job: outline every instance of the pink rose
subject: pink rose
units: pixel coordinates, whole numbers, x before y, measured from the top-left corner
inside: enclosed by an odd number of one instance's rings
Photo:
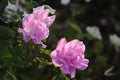
[[[58,43],[56,49],[52,51],[51,56],[53,64],[58,67],[61,67],[62,72],[65,74],[70,74],[71,78],[74,78],[75,77],[76,69],[81,70],[83,70],[87,68],[88,66],[89,60],[84,57],[85,46],[83,42],[76,39],[73,40],[69,42],[67,42],[65,38],[62,38]]]
[[[43,40],[47,38],[48,38],[49,34],[49,28],[54,21],[55,19],[55,15],[51,16],[49,16],[49,11],[48,9],[44,9],[44,6],[40,6],[42,7],[38,7],[33,9],[33,13],[28,15],[24,17],[22,21],[23,27],[24,28],[19,28],[18,32],[23,33],[23,37],[25,42],[27,42],[32,39],[35,44],[41,44],[44,49],[46,46],[42,41]]]

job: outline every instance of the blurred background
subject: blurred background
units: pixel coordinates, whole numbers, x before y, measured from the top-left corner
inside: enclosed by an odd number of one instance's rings
[[[119,64],[120,58],[120,0],[0,0],[0,14],[1,12],[0,19],[0,57],[0,80],[120,80],[120,62]],[[33,49],[32,53],[31,55],[29,51],[31,48],[30,45],[37,47],[31,43],[29,45],[20,40],[22,40],[22,38],[17,31],[18,28],[22,26],[21,24],[21,20],[24,14],[28,14],[31,13],[33,8],[42,5],[48,5],[54,9],[56,10],[55,15],[56,15],[56,19],[54,23],[50,28],[50,33],[49,38],[45,41],[47,45],[47,50],[40,49],[42,50],[39,53],[44,53],[48,55],[40,54],[37,57],[38,54],[38,50]],[[77,70],[76,76],[74,79],[70,79],[69,76],[63,76],[60,71],[59,68],[54,68],[54,66],[49,64],[51,60],[49,57],[50,52],[55,49],[58,40],[63,37],[66,37],[68,41],[72,40],[73,39],[78,39],[84,42],[86,46],[85,56],[90,60],[88,68],[86,70],[82,71]],[[28,53],[29,52],[29,54],[25,54]]]

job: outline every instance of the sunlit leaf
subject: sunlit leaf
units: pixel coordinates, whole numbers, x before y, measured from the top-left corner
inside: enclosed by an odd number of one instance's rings
[[[55,12],[56,10],[51,8],[49,5],[44,5],[46,9],[49,9],[50,10],[50,14],[55,14]]]

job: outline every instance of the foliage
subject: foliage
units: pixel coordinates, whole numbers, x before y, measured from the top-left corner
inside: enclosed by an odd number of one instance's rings
[[[103,32],[103,40],[98,40],[94,38],[88,33],[86,31],[85,26],[89,25],[93,25],[97,24],[98,17],[99,13],[89,13],[89,6],[90,6],[95,3],[96,3],[97,5],[100,0],[96,0],[96,2],[86,3],[84,1],[78,0],[72,1],[71,4],[67,5],[68,6],[63,6],[56,1],[54,0],[4,0],[0,0],[0,14],[1,12],[0,19],[0,80],[119,80],[120,78],[120,69],[119,60],[120,62],[119,55],[120,51],[119,46],[117,50],[116,49],[110,42],[107,34],[113,32],[108,30],[112,29],[107,26],[105,26],[98,22],[99,24],[97,25],[102,25],[101,28],[101,32]],[[87,69],[83,71],[77,71],[76,76],[74,79],[70,79],[70,75],[65,75],[61,73],[60,69],[54,66],[51,61],[50,54],[53,49],[55,49],[58,40],[63,36],[67,38],[68,42],[69,41],[73,39],[78,39],[83,41],[84,42],[86,46],[86,50],[85,54],[90,61],[88,69]],[[31,41],[27,43],[25,43],[20,33],[18,33],[18,28],[22,27],[21,21],[25,13],[31,13],[33,8],[41,5],[44,4],[48,4],[52,7],[56,9],[56,13],[57,17],[55,22],[50,28],[50,35],[48,39],[43,42],[49,46],[45,49],[42,48],[41,45],[36,45]],[[19,6],[21,6],[22,10],[18,8],[17,10],[12,9],[8,9],[8,11],[13,14],[9,17],[7,17],[6,6],[8,5],[8,1],[12,4],[16,5],[17,1],[19,1]],[[115,75],[107,76],[103,74],[111,67],[115,67],[114,69],[109,72],[110,73],[115,73]],[[97,20],[94,15],[94,14],[97,15]],[[92,22],[93,18],[96,20]],[[119,12],[114,13],[117,15]],[[95,7],[91,9],[94,10]],[[102,4],[103,0],[101,0]],[[103,12],[105,12],[104,9]],[[119,17],[118,20],[120,20]],[[113,1],[115,0],[110,0]],[[90,17],[93,16],[92,18]]]

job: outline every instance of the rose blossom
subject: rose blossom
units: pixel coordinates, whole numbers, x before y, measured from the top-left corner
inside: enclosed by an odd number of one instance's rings
[[[58,67],[61,67],[61,71],[65,74],[70,74],[71,78],[74,78],[75,77],[76,69],[81,70],[83,70],[87,68],[88,66],[88,64],[89,60],[84,57],[85,46],[83,42],[76,39],[73,40],[69,42],[67,42],[65,38],[62,38],[58,43],[56,49],[51,52],[51,56],[53,64]]]
[[[25,42],[27,42],[32,39],[35,44],[41,44],[44,49],[46,46],[42,41],[42,40],[46,39],[49,35],[49,28],[54,21],[55,19],[55,15],[51,16],[49,16],[49,12],[51,12],[47,9],[44,9],[44,6],[40,6],[42,7],[38,7],[33,9],[33,13],[25,16],[24,17],[22,21],[23,27],[23,29],[21,28],[20,27],[18,31],[21,33],[23,33],[23,37]]]

